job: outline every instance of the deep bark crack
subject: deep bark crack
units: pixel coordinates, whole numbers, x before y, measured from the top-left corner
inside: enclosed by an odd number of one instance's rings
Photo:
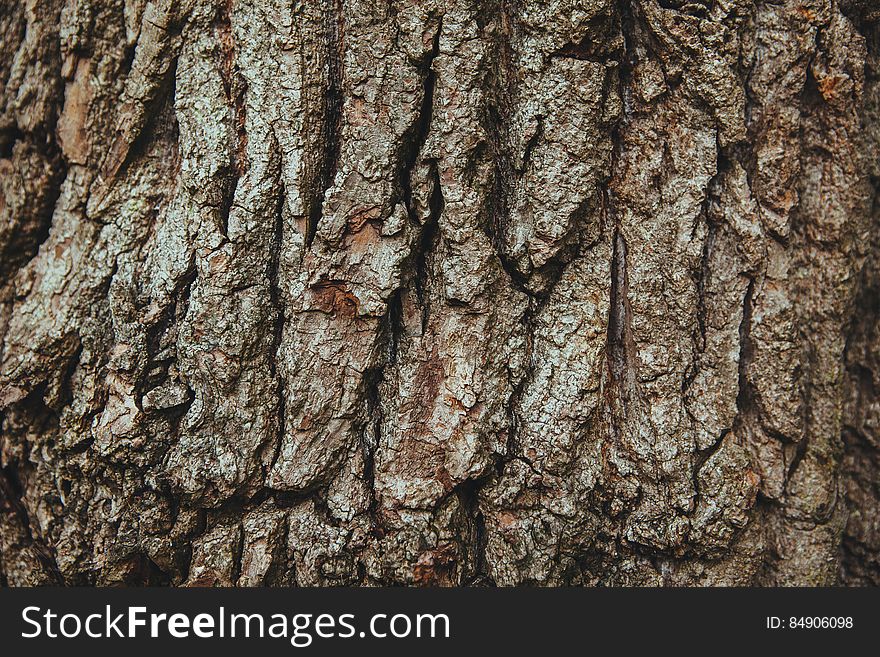
[[[343,59],[344,53],[344,14],[342,10],[342,0],[333,0],[324,9],[322,24],[325,47],[326,85],[324,95],[322,126],[322,138],[323,150],[318,168],[312,183],[312,196],[305,239],[307,248],[311,248],[320,226],[323,215],[323,206],[328,192],[334,181],[337,170],[341,147],[341,126],[344,97]]]

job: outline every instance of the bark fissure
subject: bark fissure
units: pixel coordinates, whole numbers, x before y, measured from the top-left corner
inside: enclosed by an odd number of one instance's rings
[[[25,546],[43,569],[49,574],[54,585],[65,585],[65,580],[58,567],[52,550],[42,542],[34,538],[31,526],[30,516],[21,499],[23,490],[15,470],[8,465],[0,469],[0,508],[0,512],[12,512],[16,517],[24,533]],[[0,558],[0,565],[4,560]]]
[[[286,313],[284,298],[279,281],[282,249],[284,244],[284,214],[286,194],[283,185],[280,186],[269,256],[267,276],[270,305],[274,312],[272,342],[269,354],[269,366],[271,374],[276,383],[277,433],[274,442],[274,450],[270,465],[264,472],[264,476],[273,469],[277,461],[286,432],[287,421],[286,412],[287,395],[284,376],[279,367],[279,354],[284,336]]]
[[[433,64],[440,51],[440,39],[443,27],[443,19],[442,14],[437,20],[438,24],[431,43],[431,49],[424,57],[418,66],[422,80],[422,100],[414,123],[402,137],[402,149],[399,159],[398,187],[400,195],[411,221],[417,222],[412,200],[412,177],[414,169],[418,163],[431,126],[436,79],[436,74]]]
[[[629,316],[628,304],[627,255],[626,241],[620,230],[616,229],[614,233],[610,288],[610,310],[608,324],[607,348],[609,368],[612,382],[621,389],[625,389],[628,382],[629,360],[628,336]]]
[[[337,171],[341,145],[341,128],[343,97],[344,14],[342,8],[342,0],[334,0],[323,9],[322,25],[326,74],[322,123],[322,145],[323,149],[312,184],[312,194],[305,241],[307,248],[311,248],[318,231],[323,214],[323,206],[328,191],[332,185]]]
[[[431,166],[432,191],[429,200],[429,216],[421,230],[413,256],[413,286],[420,306],[422,331],[426,331],[430,310],[430,303],[427,291],[430,275],[431,258],[441,240],[440,227],[440,221],[445,203],[443,196],[439,171],[435,161]]]
[[[734,422],[734,428],[741,432],[742,424],[752,419],[755,414],[755,407],[754,392],[750,383],[748,371],[752,356],[753,347],[751,340],[751,333],[755,280],[754,276],[747,276],[748,284],[742,301],[742,318],[739,329],[738,386],[738,392],[736,400],[737,410],[737,416]]]

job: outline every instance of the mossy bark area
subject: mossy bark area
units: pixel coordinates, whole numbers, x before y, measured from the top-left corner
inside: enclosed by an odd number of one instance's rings
[[[0,12],[0,573],[3,584],[347,585],[757,585],[880,584],[880,213],[875,202],[880,170],[880,14],[872,0],[500,0],[483,2],[372,0],[6,0]]]

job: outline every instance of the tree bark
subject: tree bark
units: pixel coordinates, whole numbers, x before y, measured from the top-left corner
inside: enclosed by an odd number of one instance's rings
[[[783,585],[880,583],[880,163],[880,13],[873,0],[327,0],[3,0],[0,9],[0,576],[3,584],[339,585]]]

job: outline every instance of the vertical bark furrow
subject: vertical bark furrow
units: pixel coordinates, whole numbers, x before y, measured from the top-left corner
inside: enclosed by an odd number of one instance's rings
[[[340,127],[343,98],[341,62],[344,51],[344,14],[341,0],[335,0],[324,7],[321,19],[322,41],[327,49],[323,54],[323,65],[326,71],[324,84],[319,87],[324,98],[323,111],[321,118],[321,148],[323,152],[319,155],[314,179],[312,183],[313,195],[306,237],[306,244],[310,249],[318,231],[323,212],[324,200],[337,172],[340,150]]]

